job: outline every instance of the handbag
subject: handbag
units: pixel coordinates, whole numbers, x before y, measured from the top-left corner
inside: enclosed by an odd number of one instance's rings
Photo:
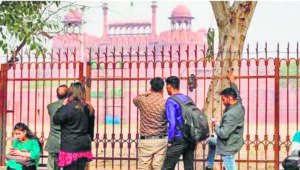
[[[283,166],[285,170],[299,170],[300,166],[300,159],[299,157],[287,156],[289,157],[285,158],[282,164],[282,166]]]
[[[6,154],[6,159],[7,161],[12,160],[14,160],[19,163],[25,166],[29,166],[29,164],[31,160],[30,158],[29,158],[18,156],[8,154],[7,156]]]

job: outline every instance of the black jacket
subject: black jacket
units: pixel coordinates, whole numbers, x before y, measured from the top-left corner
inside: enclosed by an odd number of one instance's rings
[[[93,139],[94,135],[94,122],[95,118],[94,114],[90,112],[88,105],[87,105],[82,109],[74,103],[69,103],[65,105],[58,109],[53,118],[53,123],[61,125],[61,137],[60,150],[68,152],[74,152],[91,151],[91,143]]]

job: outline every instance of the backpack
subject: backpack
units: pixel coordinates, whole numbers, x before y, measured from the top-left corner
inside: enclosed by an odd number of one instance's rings
[[[198,106],[196,106],[191,98],[186,102],[179,101],[181,100],[175,96],[171,96],[171,98],[180,104],[182,113],[183,123],[181,127],[179,122],[177,122],[177,127],[179,127],[182,132],[183,137],[188,141],[194,143],[196,143],[204,140],[208,138],[209,136],[209,128],[207,119],[207,115],[203,114],[201,110],[196,107]]]
[[[282,165],[284,168],[284,170],[299,170],[300,168],[300,158],[298,157],[294,157],[290,156],[286,158],[285,158],[282,164]]]

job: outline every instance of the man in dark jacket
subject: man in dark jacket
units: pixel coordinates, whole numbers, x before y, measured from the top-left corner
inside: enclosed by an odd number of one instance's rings
[[[59,144],[61,134],[61,130],[60,125],[57,125],[53,123],[53,117],[56,112],[63,104],[64,99],[67,97],[68,90],[68,86],[66,85],[61,85],[57,88],[56,93],[57,91],[57,97],[59,100],[55,102],[50,104],[47,106],[50,119],[50,133],[47,142],[45,150],[48,151],[48,156],[47,169],[50,170],[59,170],[59,166],[57,165],[58,161],[58,154],[60,146],[60,142]]]
[[[226,106],[220,125],[216,125],[214,129],[218,140],[210,139],[209,144],[208,165],[205,169],[210,170],[213,168],[214,159],[215,155],[215,151],[220,155],[222,155],[226,170],[235,170],[235,161],[234,157],[236,153],[240,150],[244,143],[243,137],[244,127],[244,118],[245,110],[242,104],[240,96],[237,87],[235,83],[235,77],[232,70],[228,74],[228,78],[232,87],[224,89],[221,93],[222,100],[224,105]]]
[[[162,169],[165,170],[173,170],[178,162],[181,155],[183,156],[184,168],[186,170],[192,170],[193,168],[194,153],[196,145],[190,143],[184,139],[181,129],[180,129],[183,123],[182,113],[181,109],[180,104],[170,97],[166,102],[166,117],[169,123],[168,132],[168,140],[166,157],[164,161]],[[169,95],[177,97],[181,102],[186,102],[190,99],[187,96],[180,93],[179,90],[180,81],[178,77],[172,76],[166,79],[167,89]]]

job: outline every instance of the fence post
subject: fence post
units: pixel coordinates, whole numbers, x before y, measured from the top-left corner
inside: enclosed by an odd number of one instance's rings
[[[86,65],[86,79],[85,77],[86,85],[86,101],[90,102],[91,98],[90,94],[91,90],[91,62],[87,62]]]
[[[5,164],[5,157],[6,149],[5,151],[6,143],[6,121],[7,103],[7,79],[8,65],[6,64],[1,64],[0,79],[0,128],[1,126],[0,134],[0,166],[4,166]]]
[[[81,62],[79,62],[79,82],[83,83],[85,79],[84,74],[84,64]]]
[[[280,156],[279,158],[280,142],[279,144],[280,140],[279,129],[280,124],[279,120],[280,112],[280,105],[279,101],[280,95],[280,73],[279,75],[280,69],[280,60],[281,59],[277,58],[275,60],[275,96],[274,94],[275,102],[275,108],[274,129],[275,129],[274,136],[274,154],[275,165],[274,169],[276,170],[279,169],[279,162]]]
[[[85,85],[86,89],[86,101],[90,103],[91,103],[91,95],[90,97],[91,91],[91,78],[90,80],[91,76],[91,60],[88,62],[86,62],[86,76],[85,80],[86,86]],[[90,170],[91,168],[90,169],[90,164],[88,163],[85,169],[86,170]]]

